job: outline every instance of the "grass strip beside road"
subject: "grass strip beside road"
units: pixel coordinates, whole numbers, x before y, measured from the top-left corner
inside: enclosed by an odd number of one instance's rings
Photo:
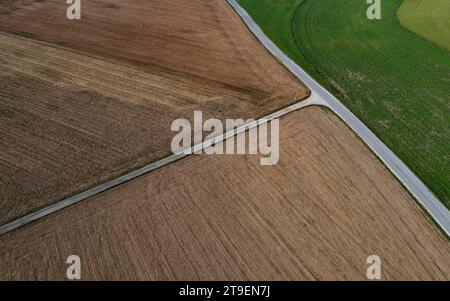
[[[356,0],[335,1],[331,0],[281,0],[277,1],[265,0],[239,0],[241,4],[274,42],[288,55],[338,98],[354,113],[415,172],[446,206],[450,209],[450,105],[450,52],[402,27],[396,17],[396,12],[402,1],[396,0],[382,2],[382,20],[368,20],[366,16],[367,3]]]

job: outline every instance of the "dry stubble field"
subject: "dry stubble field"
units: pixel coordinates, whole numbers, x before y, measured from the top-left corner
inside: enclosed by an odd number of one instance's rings
[[[127,171],[169,155],[171,138],[170,125],[173,120],[181,117],[192,119],[194,110],[202,110],[206,116],[221,118],[246,118],[260,116],[307,96],[308,90],[274,60],[252,36],[232,10],[222,1],[90,1],[83,3],[82,21],[68,21],[65,16],[67,6],[64,2],[8,0],[0,2],[0,191],[0,224],[117,176]]]
[[[68,208],[0,237],[0,279],[64,279],[67,266],[64,261],[70,253],[80,255],[82,264],[82,279],[220,280],[353,279],[366,279],[366,257],[377,253],[382,259],[382,279],[450,279],[450,245],[410,196],[370,151],[334,114],[314,106],[281,118],[280,163],[273,166],[260,166],[259,156],[196,156],[187,158],[79,204]]]

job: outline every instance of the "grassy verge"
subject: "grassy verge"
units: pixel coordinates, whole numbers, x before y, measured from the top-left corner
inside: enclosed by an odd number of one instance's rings
[[[432,190],[448,209],[450,206],[450,52],[401,27],[396,17],[396,12],[402,0],[382,1],[382,20],[371,21],[366,18],[367,5],[365,1],[353,0],[336,1],[332,0],[239,0],[240,4],[244,7],[272,40],[288,55],[335,95],[352,111],[406,163]]]

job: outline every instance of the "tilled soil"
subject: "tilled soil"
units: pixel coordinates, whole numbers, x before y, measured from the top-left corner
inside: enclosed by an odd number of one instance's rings
[[[212,83],[228,88],[235,88],[248,93],[262,93],[253,102],[260,104],[275,102],[275,106],[279,105],[277,98],[286,97],[291,100],[304,94],[291,74],[275,61],[253,36],[226,1],[218,0],[201,0],[197,1],[183,0],[92,0],[83,2],[81,20],[67,20],[66,15],[67,4],[57,1],[7,0],[0,3],[0,30],[35,38],[94,55],[132,63],[145,69],[168,69],[207,83]]]
[[[353,132],[332,113],[317,107],[312,107],[284,116],[280,122],[280,163],[273,166],[260,166],[259,156],[212,156],[200,155],[187,158],[95,197],[68,208],[0,237],[0,279],[64,279],[66,274],[66,258],[73,253],[81,257],[82,279],[221,280],[241,280],[366,279],[367,256],[375,254],[381,257],[382,279],[410,280],[415,279],[450,279],[450,245],[412,198]]]
[[[222,1],[95,1],[82,2],[82,21],[70,21],[65,18],[66,3],[60,2],[7,0],[0,3],[0,30],[14,33],[0,33],[0,187],[0,220],[1,224],[94,186],[128,171],[170,155],[170,143],[174,134],[170,130],[171,122],[177,118],[192,119],[194,110],[202,110],[205,118],[257,118],[306,97],[309,91],[274,59],[258,43],[231,9]]]

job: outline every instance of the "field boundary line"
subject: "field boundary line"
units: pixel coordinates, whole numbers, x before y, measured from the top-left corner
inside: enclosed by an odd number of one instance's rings
[[[448,237],[450,237],[450,212],[437,198],[419,178],[412,172],[406,164],[402,161],[369,129],[349,110],[333,95],[323,87],[306,72],[278,48],[266,35],[244,8],[239,5],[236,0],[227,0],[228,3],[241,19],[248,28],[266,49],[292,73],[310,89],[312,93],[317,94],[327,106],[331,110],[352,129],[393,174],[408,191],[429,214]]]
[[[158,161],[154,162],[106,182],[45,207],[4,224],[0,226],[0,236],[46,216],[60,210],[92,197],[158,169],[179,160],[192,155],[185,153],[189,149],[185,149]],[[206,140],[189,148],[191,154],[198,150],[202,150],[233,137],[246,132],[246,131],[303,108],[310,106],[326,106],[326,104],[316,93],[312,93],[309,97],[258,119],[254,121],[248,122],[215,137]]]

